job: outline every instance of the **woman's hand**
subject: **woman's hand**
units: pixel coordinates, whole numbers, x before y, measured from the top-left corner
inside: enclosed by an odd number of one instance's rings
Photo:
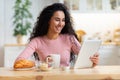
[[[91,57],[90,58],[90,59],[93,63],[93,67],[95,67],[98,63],[99,59],[99,55],[100,54],[96,53]]]

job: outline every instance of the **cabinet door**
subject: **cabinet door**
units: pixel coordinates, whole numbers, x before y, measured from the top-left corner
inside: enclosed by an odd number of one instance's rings
[[[120,0],[110,0],[111,11],[112,10],[119,12],[120,12]]]
[[[18,55],[22,52],[25,47],[23,46],[10,46],[12,47],[8,46],[6,48],[5,46],[4,53],[5,51],[4,56],[4,67],[13,67],[14,62]]]
[[[89,11],[102,11],[102,0],[87,0],[86,2],[87,6],[86,10]]]
[[[102,11],[102,0],[63,0],[63,3],[71,10],[69,11],[76,12],[91,12],[98,11]]]
[[[107,45],[105,46],[101,46],[100,51],[99,49],[100,56],[99,61],[99,65],[118,65],[118,47],[116,46],[111,46]]]
[[[97,13],[95,12],[120,12],[120,0],[59,0],[61,1],[71,10],[69,11],[76,12],[82,12],[80,13],[86,12],[84,13],[89,12],[91,12],[89,13],[93,12]]]
[[[64,3],[71,11],[78,11],[79,9],[79,4],[80,6],[79,2],[80,4],[80,0],[64,0],[63,4]]]

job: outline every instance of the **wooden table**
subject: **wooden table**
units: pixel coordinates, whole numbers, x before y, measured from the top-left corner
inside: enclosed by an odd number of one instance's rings
[[[32,69],[34,70],[22,71],[15,71],[11,68],[5,68],[1,67],[0,70],[0,80],[113,80],[111,79],[116,80],[120,80],[120,66],[96,66],[95,68],[79,69],[71,69],[67,71],[63,71],[59,69],[55,69],[48,71],[39,71]]]

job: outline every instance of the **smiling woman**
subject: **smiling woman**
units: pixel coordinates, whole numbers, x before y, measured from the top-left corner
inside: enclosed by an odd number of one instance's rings
[[[52,54],[59,54],[61,59],[60,60],[60,66],[68,66],[70,65],[70,61],[75,58],[73,56],[79,52],[81,46],[78,40],[74,30],[73,28],[71,16],[70,17],[69,11],[66,6],[61,3],[55,3],[53,4],[48,6],[44,8],[37,19],[37,21],[33,29],[33,31],[30,37],[30,41],[26,48],[24,50],[18,57],[16,60],[15,65],[17,61],[26,59],[30,57],[35,51],[38,55],[38,58],[43,62],[45,62],[46,58]],[[98,59],[98,57],[93,56],[91,59],[93,63],[97,64],[96,62]]]

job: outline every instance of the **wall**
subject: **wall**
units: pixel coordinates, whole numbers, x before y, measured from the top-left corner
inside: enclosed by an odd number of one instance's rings
[[[74,22],[75,30],[79,29],[83,29],[88,35],[91,35],[98,32],[102,33],[106,33],[107,31],[111,31],[111,34],[113,32],[115,28],[119,27],[120,29],[120,14],[118,13],[87,13],[83,14],[77,13],[72,13],[72,15]]]

